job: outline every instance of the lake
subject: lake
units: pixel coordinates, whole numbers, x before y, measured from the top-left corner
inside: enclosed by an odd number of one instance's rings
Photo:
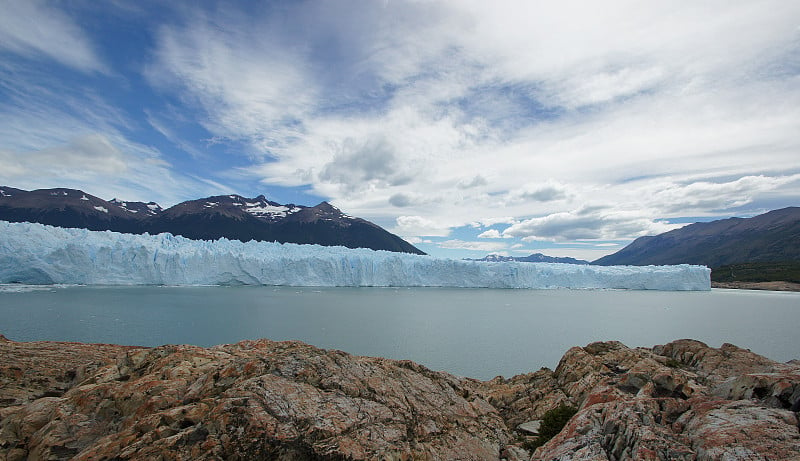
[[[566,349],[600,340],[619,340],[630,346],[651,346],[682,338],[695,338],[716,347],[727,341],[781,362],[800,357],[800,293],[768,292],[714,289],[709,292],[678,292],[606,290],[534,290],[438,288],[310,288],[255,286],[229,287],[25,287],[0,285],[0,334],[17,341],[46,340],[113,343],[131,345],[192,344],[206,346],[264,337],[275,340],[299,340],[324,348],[335,348],[354,354],[413,360],[433,369],[481,379],[525,373],[544,367],[554,368]]]

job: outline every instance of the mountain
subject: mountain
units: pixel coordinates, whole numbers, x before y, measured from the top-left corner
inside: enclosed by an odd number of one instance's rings
[[[605,265],[628,265],[699,264],[711,267],[748,262],[800,261],[800,207],[787,207],[750,218],[732,218],[702,223],[696,223],[656,236],[640,237],[618,252],[596,260],[592,264]]]
[[[160,213],[147,224],[150,233],[168,232],[192,239],[217,239],[221,237],[238,240],[277,241],[283,243],[316,244],[327,246],[344,246],[350,248],[366,248],[418,254],[425,254],[399,237],[364,219],[349,216],[325,201],[313,207],[290,204],[282,205],[268,200],[262,195],[255,198],[247,198],[237,195],[225,195],[183,202]]]
[[[299,205],[283,205],[268,200],[262,195],[255,198],[247,198],[237,195],[217,196],[183,202],[164,210],[158,204],[117,200],[107,201],[79,190],[60,188],[29,191],[3,186],[0,190],[0,220],[15,222],[31,222],[69,228],[82,228],[92,230],[108,230],[134,234],[167,232],[193,239],[212,240],[222,238],[244,241],[250,240],[363,248],[420,254],[424,253],[399,237],[368,221],[347,215],[326,202],[310,207]]]
[[[506,262],[510,261],[525,262],[563,263],[568,264],[575,264],[586,265],[591,264],[587,261],[568,257],[551,257],[540,253],[536,253],[528,256],[522,257],[504,256],[496,254],[490,254],[483,258],[479,259],[468,259],[466,260],[492,262]]]
[[[70,228],[83,228],[91,230],[109,230],[127,233],[141,233],[143,221],[148,217],[161,211],[159,206],[151,203],[152,209],[148,208],[148,204],[133,202],[106,201],[79,190],[62,188],[28,191],[2,186],[0,190],[0,220],[15,222],[32,222]]]

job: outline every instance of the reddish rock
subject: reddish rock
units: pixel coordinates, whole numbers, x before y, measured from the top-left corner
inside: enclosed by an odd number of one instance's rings
[[[715,350],[698,341],[682,340],[649,349],[631,349],[618,342],[596,343],[568,350],[555,371],[544,369],[528,374],[482,382],[433,371],[412,362],[353,356],[339,351],[319,349],[299,342],[248,341],[215,347],[165,346],[151,349],[69,343],[21,343],[0,339],[0,459],[233,459],[257,459],[528,460],[677,460],[800,459],[800,431],[793,407],[800,398],[800,365],[779,364],[729,344]],[[526,449],[532,437],[517,429],[520,423],[540,419],[548,411],[566,403],[580,409],[557,436],[531,454]]]
[[[534,453],[533,459],[554,460],[780,460],[800,460],[800,433],[797,419],[790,407],[800,387],[800,367],[777,363],[730,344],[715,349],[697,341],[681,340],[651,349],[630,349],[618,343],[595,343],[583,348],[573,348],[565,355],[556,371],[560,389],[580,405],[580,410],[557,436]]]
[[[276,343],[263,339],[205,349],[191,346],[165,346],[148,350],[116,348],[117,357],[57,397],[41,398],[28,404],[5,407],[0,424],[0,453],[18,456],[20,448],[31,459],[277,459],[498,459],[509,434],[496,409],[473,390],[477,382],[431,371],[412,362],[353,356],[337,351],[327,351],[297,342]],[[39,342],[39,347],[69,349],[78,345]],[[32,349],[37,344],[5,343]]]

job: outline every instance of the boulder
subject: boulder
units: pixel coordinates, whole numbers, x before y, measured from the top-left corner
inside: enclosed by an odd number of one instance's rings
[[[800,368],[791,364],[780,364],[730,344],[712,348],[698,341],[680,340],[663,346],[631,349],[614,342],[591,344],[584,348],[573,348],[564,356],[555,373],[560,387],[568,399],[579,402],[580,409],[560,433],[534,453],[533,459],[562,460],[690,460],[694,461],[738,459],[800,459],[800,435],[797,418],[788,406],[800,385]]]
[[[528,421],[517,426],[517,429],[522,432],[532,435],[539,435],[539,429],[541,424],[541,420],[535,420],[531,421]]]

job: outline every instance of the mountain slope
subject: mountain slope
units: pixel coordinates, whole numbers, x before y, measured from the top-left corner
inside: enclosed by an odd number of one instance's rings
[[[15,222],[32,222],[63,227],[97,230],[110,230],[127,233],[155,233],[167,232],[193,239],[214,240],[222,237],[243,241],[277,241],[283,243],[314,244],[363,248],[420,254],[424,253],[399,237],[366,220],[349,216],[326,202],[310,207],[290,204],[282,205],[268,200],[262,195],[255,198],[247,198],[237,195],[217,196],[183,202],[165,210],[155,203],[127,202],[115,199],[107,201],[75,189],[47,189],[30,191],[0,186],[0,220]]]
[[[696,223],[656,236],[640,237],[618,252],[596,260],[593,264],[606,265],[695,264],[717,267],[723,265],[748,262],[800,261],[800,207],[790,207],[773,211],[750,218],[733,218],[703,223]]]
[[[140,210],[146,209],[155,212],[161,207],[150,210],[145,203],[137,202],[121,202],[107,201],[75,189],[57,188],[28,191],[0,186],[0,219],[12,222],[34,222],[62,227],[81,228],[92,230],[109,230],[128,233],[142,233],[142,222],[150,215]]]

